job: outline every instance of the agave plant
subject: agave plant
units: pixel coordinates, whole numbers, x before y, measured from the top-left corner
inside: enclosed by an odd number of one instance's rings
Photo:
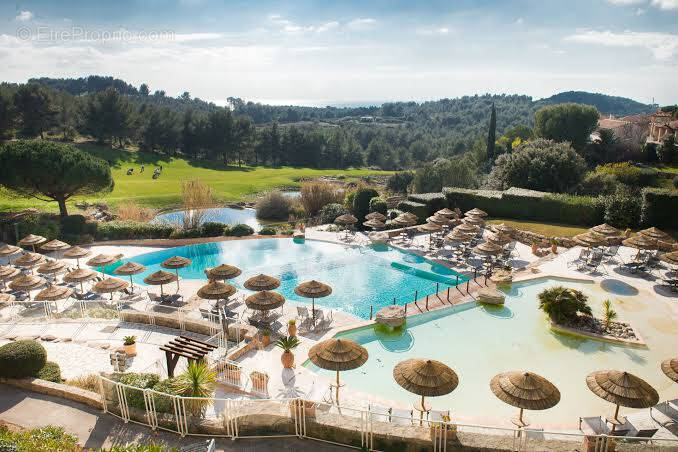
[[[300,344],[300,340],[295,336],[289,336],[285,337],[282,337],[275,342],[275,346],[276,346],[284,350],[284,352],[289,352],[295,348]]]
[[[615,318],[617,318],[617,312],[613,309],[612,304],[609,299],[608,299],[603,302],[603,312],[605,328],[609,329],[610,325]]]
[[[198,399],[186,400],[190,412],[196,416],[203,414],[206,408],[211,402],[216,382],[216,373],[211,370],[205,362],[191,362],[185,371],[172,381],[172,388],[176,394],[186,397],[194,397]]]
[[[136,343],[136,336],[132,335],[128,336],[126,336],[122,339],[124,340],[124,345],[132,345]]]
[[[556,286],[542,291],[538,296],[540,309],[544,311],[553,322],[562,324],[571,321],[576,320],[579,313],[589,315],[593,314],[588,303],[588,297],[578,290],[568,288],[561,286]]]

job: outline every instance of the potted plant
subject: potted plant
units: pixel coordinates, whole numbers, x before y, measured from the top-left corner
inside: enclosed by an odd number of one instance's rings
[[[551,250],[553,254],[557,254],[557,250],[558,244],[557,240],[554,238],[552,238],[550,242],[551,244]]]
[[[531,246],[532,254],[537,255],[538,250],[539,242],[535,240],[533,240],[531,244]]]
[[[298,338],[294,336],[289,336],[280,338],[276,341],[275,345],[283,350],[283,354],[281,356],[281,361],[284,368],[289,369],[294,368],[294,354],[290,351],[298,346],[300,342]]]
[[[269,377],[266,373],[264,373],[257,371],[252,371],[250,374],[250,378],[252,382],[252,386],[254,391],[259,393],[266,394],[268,393],[268,388],[267,388]]]
[[[123,348],[126,355],[131,356],[136,356],[136,336],[132,335],[130,336],[125,336],[124,339]]]
[[[289,336],[294,337],[296,337],[297,333],[296,319],[290,319],[288,322],[288,332]]]
[[[261,331],[260,336],[260,340],[262,347],[267,347],[270,343],[270,331],[266,329],[265,329]]]

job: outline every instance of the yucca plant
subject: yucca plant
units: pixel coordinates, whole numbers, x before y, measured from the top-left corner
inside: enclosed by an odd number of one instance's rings
[[[539,308],[545,312],[553,322],[561,324],[576,320],[578,313],[592,315],[591,309],[588,305],[588,297],[579,290],[572,289],[561,286],[557,286],[543,290],[538,296],[539,302]]]
[[[613,309],[611,301],[608,299],[603,302],[603,308],[604,312],[603,312],[605,328],[609,329],[610,325],[615,318],[617,318],[617,312]]]
[[[176,394],[186,397],[195,397],[200,399],[186,400],[190,413],[196,416],[202,415],[209,404],[213,395],[217,376],[215,372],[210,370],[205,361],[199,362],[191,362],[186,370],[172,381],[172,388]]]

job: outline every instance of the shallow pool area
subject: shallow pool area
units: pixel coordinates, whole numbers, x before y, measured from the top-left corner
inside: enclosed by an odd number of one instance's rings
[[[256,219],[256,213],[254,209],[246,208],[240,209],[224,207],[225,208],[214,208],[206,209],[206,213],[202,222],[218,222],[230,225],[239,224],[246,224],[250,226],[257,232],[263,225]],[[183,221],[186,211],[174,211],[158,214],[151,222],[158,223],[167,223],[181,225]]]
[[[315,279],[331,285],[333,292],[330,296],[315,300],[316,306],[339,310],[365,319],[369,318],[371,307],[375,315],[379,308],[393,303],[394,297],[399,304],[413,301],[416,291],[418,298],[456,284],[458,273],[414,254],[383,245],[368,247],[356,247],[314,240],[296,241],[289,239],[258,239],[207,243],[160,250],[140,255],[104,269],[109,275],[120,265],[130,260],[146,266],[148,271],[133,277],[135,283],[142,283],[143,277],[162,268],[159,264],[168,258],[177,255],[191,259],[191,266],[179,270],[181,278],[205,280],[204,270],[225,263],[239,267],[244,273],[237,278],[228,282],[247,293],[242,284],[246,279],[261,272],[281,279],[281,287],[277,290],[289,299],[311,304],[311,300],[300,297],[294,293],[294,287],[304,281]],[[459,282],[467,281],[461,275]]]
[[[357,341],[369,351],[369,359],[360,369],[340,373],[347,388],[390,400],[401,406],[409,406],[417,399],[394,382],[392,371],[397,362],[410,358],[430,358],[440,360],[454,369],[459,377],[459,386],[449,395],[428,399],[434,409],[450,409],[454,420],[465,422],[509,425],[509,420],[518,411],[497,399],[490,390],[489,382],[494,375],[507,370],[530,370],[547,378],[559,388],[562,400],[555,407],[544,411],[527,411],[525,416],[535,427],[576,429],[579,417],[612,414],[614,407],[590,392],[585,383],[585,376],[594,370],[611,369],[626,370],[643,378],[656,388],[662,400],[678,398],[678,386],[662,374],[659,366],[660,362],[675,355],[678,333],[678,319],[669,306],[641,292],[633,294],[624,287],[618,295],[610,292],[610,286],[619,288],[617,283],[602,287],[597,284],[549,279],[515,284],[507,294],[505,305],[500,307],[482,306],[470,303],[427,313],[409,318],[405,329],[400,333],[377,332],[373,326],[351,330],[336,335]],[[600,316],[604,299],[611,299],[619,320],[630,322],[647,343],[647,348],[620,345],[556,333],[550,329],[547,318],[538,308],[537,294],[545,288],[556,285],[563,285],[581,290],[588,295],[594,314]],[[334,375],[307,362],[303,365],[330,378]],[[622,407],[622,414],[634,412]]]

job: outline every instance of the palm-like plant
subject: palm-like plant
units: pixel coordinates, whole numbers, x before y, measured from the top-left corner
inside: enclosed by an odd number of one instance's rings
[[[276,346],[284,350],[284,352],[289,352],[300,344],[300,340],[295,336],[288,336],[286,337],[282,337],[275,342],[275,346]]]
[[[208,365],[203,361],[199,362],[191,362],[185,372],[175,378],[171,385],[176,394],[186,397],[194,397],[198,399],[187,400],[190,412],[196,416],[203,414],[206,408],[211,402],[216,382],[216,373],[209,369]]]
[[[569,321],[576,320],[578,313],[589,315],[593,314],[588,304],[588,297],[578,290],[568,288],[561,286],[556,286],[542,291],[538,296],[540,309],[544,311],[554,323],[566,323]]]
[[[603,312],[605,328],[608,329],[612,321],[617,317],[617,312],[613,309],[612,304],[609,299],[603,302],[603,306],[604,312]]]

